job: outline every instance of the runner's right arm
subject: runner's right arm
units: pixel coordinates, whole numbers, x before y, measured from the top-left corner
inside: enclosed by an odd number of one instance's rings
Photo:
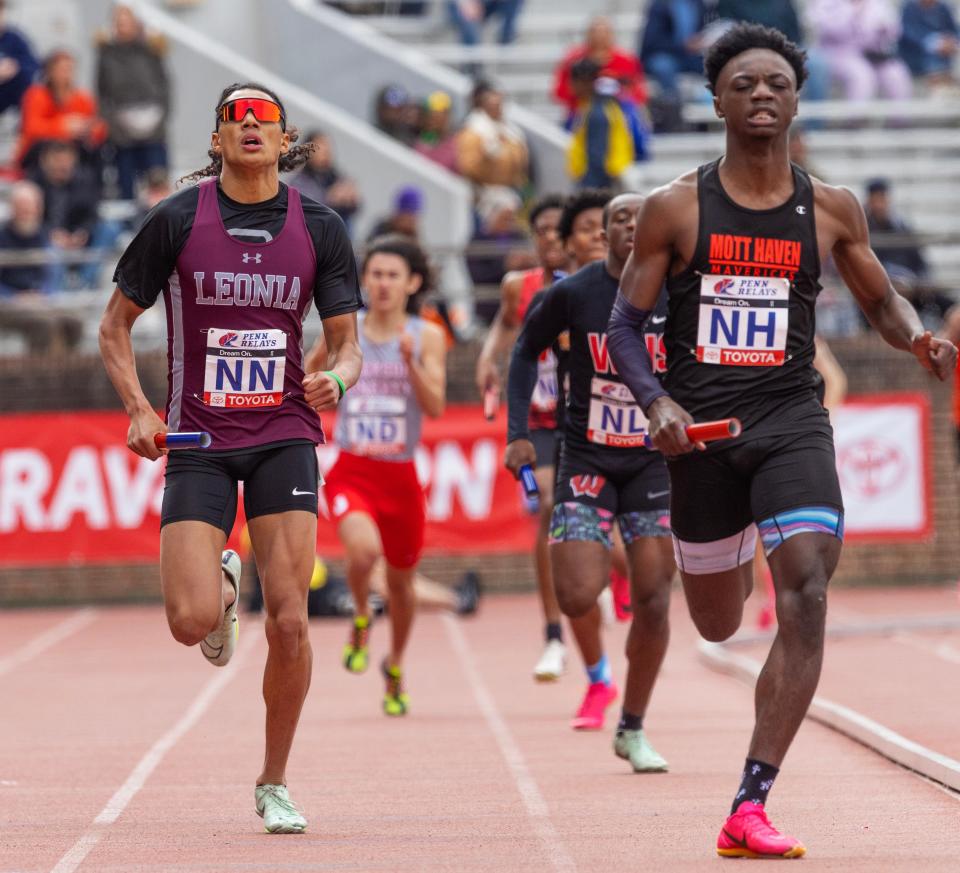
[[[165,453],[154,445],[154,433],[167,433],[167,426],[157,414],[144,394],[136,369],[136,363],[131,340],[131,332],[134,322],[145,310],[126,296],[120,289],[116,288],[105,309],[99,328],[99,347],[106,371],[119,396],[130,419],[127,440],[128,448],[142,457],[155,460]]]
[[[644,336],[644,324],[654,308],[675,254],[674,244],[677,196],[670,186],[654,192],[646,198],[638,215],[634,238],[634,246],[621,275],[619,291],[607,330],[607,341],[611,358],[621,377],[649,419],[651,440],[656,448],[667,455],[685,454],[698,447],[687,438],[684,427],[694,422],[690,414],[670,398],[655,376]]]
[[[560,334],[569,328],[568,292],[562,281],[533,299],[511,357],[507,388],[508,412],[508,443],[505,455],[505,466],[516,474],[521,466],[535,463],[536,455],[530,439],[528,424],[531,398],[537,383],[539,355],[556,341]]]
[[[518,316],[522,280],[522,273],[510,272],[501,281],[501,301],[500,306],[493,320],[477,361],[475,378],[479,394],[482,398],[486,390],[493,390],[499,395],[501,384],[497,363],[515,342],[520,325]]]

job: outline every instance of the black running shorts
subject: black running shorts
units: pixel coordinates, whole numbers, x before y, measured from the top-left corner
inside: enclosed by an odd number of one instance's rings
[[[665,464],[660,453],[625,448],[626,457],[613,463],[599,461],[595,455],[583,450],[571,449],[566,442],[561,452],[554,498],[555,504],[574,502],[606,510],[617,516],[638,512],[666,511],[669,506],[670,484]]]
[[[832,507],[842,512],[843,504],[837,473],[832,428],[824,411],[820,416],[798,421],[792,433],[771,433],[765,434],[763,423],[706,453],[695,452],[668,460],[671,489],[671,523],[675,538],[690,543],[706,543],[724,539],[742,531],[752,523],[759,522],[785,511],[803,507]]]
[[[314,445],[308,441],[277,446],[258,448],[239,454],[219,455],[195,451],[173,451],[168,456],[160,526],[173,522],[187,520],[203,521],[221,529],[229,536],[235,520],[238,498],[238,481],[244,481],[244,507],[247,519],[297,509],[317,514],[319,469]]]

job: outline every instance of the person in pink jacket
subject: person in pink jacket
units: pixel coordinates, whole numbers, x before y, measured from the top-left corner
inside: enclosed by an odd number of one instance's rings
[[[911,97],[912,82],[908,68],[896,52],[901,27],[896,12],[886,0],[812,0],[808,8],[809,21],[815,37],[815,44],[825,57],[833,79],[840,84],[844,98],[855,101],[864,101],[879,97],[902,100]]]

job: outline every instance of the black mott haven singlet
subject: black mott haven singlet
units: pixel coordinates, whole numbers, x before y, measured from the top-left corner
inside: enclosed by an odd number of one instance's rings
[[[698,168],[699,227],[695,253],[688,267],[668,280],[669,316],[664,338],[667,354],[665,385],[671,396],[698,420],[738,416],[746,429],[763,420],[791,420],[791,409],[811,407],[796,402],[813,397],[818,380],[813,369],[816,300],[819,290],[820,263],[815,226],[813,186],[809,175],[793,164],[794,193],[785,203],[773,209],[753,210],[734,203],[721,186],[718,160]]]

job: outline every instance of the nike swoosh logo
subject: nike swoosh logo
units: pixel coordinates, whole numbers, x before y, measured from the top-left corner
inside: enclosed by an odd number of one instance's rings
[[[667,490],[656,492],[647,492],[646,496],[648,500],[651,500],[661,496],[664,496],[670,493],[668,488]]]
[[[293,496],[297,496],[308,495],[315,496],[315,492],[301,491],[295,486],[291,493]]]
[[[727,831],[725,827],[723,831],[730,841],[739,846],[745,849],[749,848],[748,847],[747,839],[745,835],[740,839],[736,838]]]
[[[650,318],[652,324],[660,324],[666,322],[666,316],[656,317],[658,316],[654,316]]]

